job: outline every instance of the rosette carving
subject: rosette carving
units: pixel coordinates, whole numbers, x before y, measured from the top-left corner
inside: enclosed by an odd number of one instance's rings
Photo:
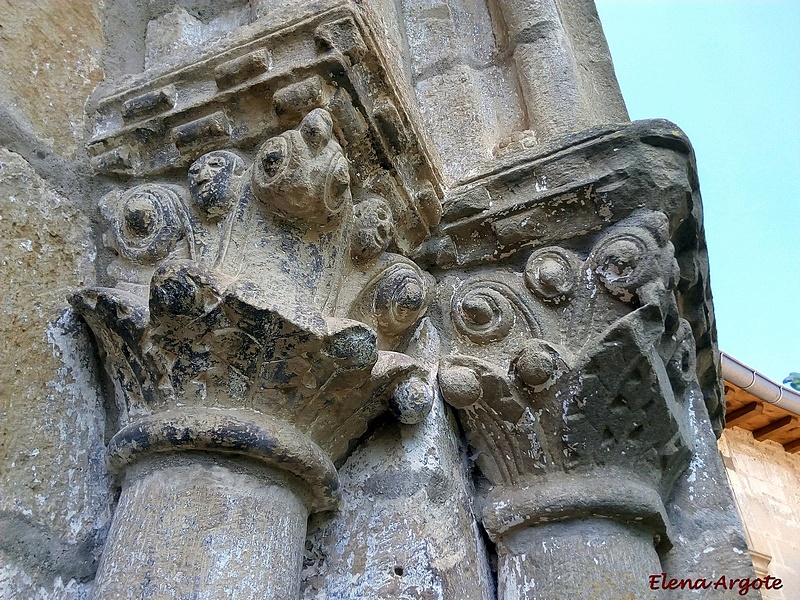
[[[389,349],[394,348],[409,331],[413,331],[414,327],[426,313],[431,297],[432,279],[411,261],[395,254],[385,253],[365,271],[354,271],[342,287],[355,296],[342,295],[341,302],[342,309],[350,317],[368,324],[377,331],[379,338],[379,347]]]

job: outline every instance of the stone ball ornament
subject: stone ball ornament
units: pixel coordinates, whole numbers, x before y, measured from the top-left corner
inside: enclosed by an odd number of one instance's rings
[[[534,339],[527,342],[511,363],[510,370],[525,386],[536,391],[547,387],[568,369],[563,357],[565,353],[546,341],[538,339]]]
[[[428,415],[432,407],[433,399],[433,391],[427,383],[418,377],[412,377],[398,385],[389,400],[389,410],[401,423],[411,425],[419,423]]]
[[[220,295],[212,290],[222,286],[214,274],[200,267],[192,261],[184,260],[166,261],[155,270],[150,285],[150,309],[152,315],[169,315],[196,318],[206,314],[210,307],[220,303]]]
[[[334,359],[341,368],[354,371],[367,368],[374,363],[378,355],[376,335],[370,328],[363,324],[355,322],[332,333],[326,342],[323,352]]]
[[[323,225],[340,213],[345,205],[351,201],[349,164],[333,134],[333,122],[330,113],[323,109],[313,109],[302,121],[298,129],[290,130],[267,140],[258,151],[252,170],[251,183],[254,195],[271,211],[291,220],[302,220]]]
[[[447,403],[456,408],[465,408],[478,402],[483,397],[483,387],[480,379],[474,370],[466,366],[454,365],[440,371],[438,376],[440,388]]]
[[[246,169],[245,161],[233,152],[221,150],[207,153],[198,158],[189,168],[187,180],[190,193],[197,207],[211,220],[215,220],[227,215],[232,208],[239,191],[241,178]]]
[[[185,234],[184,225],[180,214],[183,204],[176,187],[152,184],[147,184],[135,187],[122,193],[115,190],[102,199],[101,205],[110,222],[116,248],[122,256],[132,261],[148,265],[152,265],[166,258]]]

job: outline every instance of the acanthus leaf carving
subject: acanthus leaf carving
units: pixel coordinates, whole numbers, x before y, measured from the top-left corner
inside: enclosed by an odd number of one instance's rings
[[[120,433],[144,426],[152,443],[170,444],[160,433],[164,419],[210,409],[228,411],[230,419],[263,420],[261,426],[295,430],[330,461],[341,462],[374,418],[387,411],[404,424],[416,424],[429,413],[433,400],[428,371],[410,357],[392,350],[426,312],[431,286],[429,279],[411,260],[386,251],[393,235],[392,208],[379,195],[363,193],[360,231],[371,229],[376,248],[350,253],[370,236],[358,236],[342,216],[353,213],[350,165],[334,135],[334,122],[328,111],[316,108],[303,117],[297,128],[269,138],[257,151],[252,163],[237,150],[213,150],[197,158],[188,169],[187,189],[170,183],[150,183],[108,194],[102,203],[110,228],[109,246],[119,255],[109,272],[118,287],[83,290],[71,298],[74,307],[86,317],[103,349],[107,374],[114,384]],[[120,468],[148,450],[146,442],[132,454],[128,442],[109,456]],[[219,432],[211,434],[207,445],[173,443],[174,450],[211,449]],[[232,442],[224,452],[258,453]],[[209,418],[186,417],[202,430]],[[124,261],[126,269],[113,266]]]
[[[511,486],[524,484],[534,472],[542,472],[549,460],[546,449],[542,445],[545,433],[537,415],[521,396],[506,373],[488,361],[464,355],[455,355],[442,362],[439,372],[439,384],[445,401],[457,408],[469,442],[475,454],[475,462],[492,485]]]
[[[683,392],[692,377],[687,323],[677,317],[673,292],[679,279],[664,214],[653,211],[639,211],[598,233],[584,255],[569,247],[549,246],[533,249],[521,266],[499,268],[471,276],[460,287],[443,278],[438,289],[445,293],[440,303],[450,346],[459,354],[440,365],[439,382],[445,400],[457,410],[480,469],[491,485],[484,511],[484,522],[490,524],[490,535],[505,535],[510,529],[548,519],[538,511],[543,501],[526,500],[525,490],[546,481],[549,486],[573,473],[626,472],[660,498],[650,517],[659,539],[669,543],[663,504],[690,456],[685,410],[674,394]],[[516,514],[516,526],[501,525],[499,514]],[[581,498],[563,496],[564,503],[586,504]],[[597,514],[605,514],[606,499],[598,498]]]

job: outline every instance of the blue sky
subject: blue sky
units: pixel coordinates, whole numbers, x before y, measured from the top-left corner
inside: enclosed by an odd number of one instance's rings
[[[633,120],[658,117],[672,120],[686,132],[695,147],[705,214],[705,223],[720,349],[780,383],[790,371],[800,371],[800,0],[596,0],[626,104]]]

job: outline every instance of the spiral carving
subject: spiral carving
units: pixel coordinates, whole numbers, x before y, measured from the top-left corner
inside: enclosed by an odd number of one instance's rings
[[[373,298],[373,314],[379,330],[383,333],[390,335],[396,335],[403,332],[414,324],[424,312],[428,303],[428,285],[422,275],[410,265],[402,263],[388,268],[375,288]]]
[[[644,229],[636,228],[623,228],[613,233],[597,244],[590,258],[592,269],[611,294],[626,302],[630,301],[637,290],[657,276],[659,246],[651,234]]]
[[[480,282],[473,286],[466,286],[462,293],[455,296],[452,303],[452,317],[457,330],[475,343],[482,344],[502,340],[508,335],[516,321],[516,315],[511,303],[504,293],[495,287],[505,288],[495,282]]]
[[[110,198],[104,199],[108,210],[112,213],[110,219],[118,250],[125,257],[135,262],[151,265],[167,257],[184,234],[184,229],[178,211],[182,204],[178,193],[171,187],[147,184],[135,187],[122,194],[117,202],[109,202]]]
[[[530,255],[525,268],[525,280],[529,289],[544,302],[558,305],[571,299],[575,292],[577,286],[579,261],[573,253],[558,247],[549,247],[537,250]]]
[[[333,135],[333,122],[330,114],[322,109],[315,109],[304,118],[298,130],[290,130],[268,140],[260,148],[255,159],[251,179],[251,188],[255,196],[261,200],[268,209],[289,218],[324,223],[339,213],[351,199],[349,165]]]

